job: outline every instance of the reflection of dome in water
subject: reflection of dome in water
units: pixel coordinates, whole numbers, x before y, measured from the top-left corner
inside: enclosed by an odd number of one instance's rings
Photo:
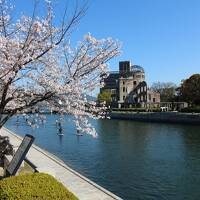
[[[140,72],[144,73],[144,68],[138,65],[132,65],[131,67],[133,72]]]

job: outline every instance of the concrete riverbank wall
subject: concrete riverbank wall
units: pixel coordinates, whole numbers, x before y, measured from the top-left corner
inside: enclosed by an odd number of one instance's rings
[[[154,122],[159,122],[174,123],[191,124],[200,125],[200,114],[192,113],[188,113],[170,112],[146,112],[142,113],[132,112],[112,112],[109,114],[111,119],[118,119],[133,120],[137,121]]]

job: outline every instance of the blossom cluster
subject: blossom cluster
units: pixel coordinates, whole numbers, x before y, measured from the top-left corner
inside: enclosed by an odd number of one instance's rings
[[[25,113],[31,111],[37,111],[39,114],[43,110],[55,111],[62,114],[71,114],[75,116],[75,121],[78,130],[88,133],[96,137],[96,130],[88,122],[88,117],[99,118],[104,114],[103,108],[98,108],[95,103],[87,98],[89,93],[98,87],[102,87],[101,80],[107,75],[108,67],[107,62],[112,58],[119,54],[120,44],[111,38],[97,40],[89,34],[85,35],[83,41],[79,42],[75,48],[71,47],[68,42],[70,29],[80,15],[82,11],[75,13],[68,23],[64,23],[59,27],[53,25],[53,9],[50,2],[47,0],[47,12],[45,17],[39,17],[35,16],[31,17],[23,15],[17,21],[13,22],[9,13],[12,8],[4,1],[0,1],[0,8],[2,10],[0,18],[0,125],[3,125],[9,118],[18,113]],[[6,111],[9,113],[5,116],[1,115]]]

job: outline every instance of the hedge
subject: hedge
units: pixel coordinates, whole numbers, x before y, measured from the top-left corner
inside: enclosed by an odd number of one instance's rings
[[[112,108],[111,111],[124,112],[145,112],[149,111],[154,112],[160,112],[161,111],[160,108]]]
[[[0,181],[0,200],[78,200],[78,198],[76,197],[70,192],[59,182],[56,179],[49,175],[42,173],[33,173],[35,174],[30,174],[15,176],[7,178],[4,179]]]
[[[200,113],[200,106],[196,106],[198,107],[190,107],[181,109],[180,112],[189,113]]]

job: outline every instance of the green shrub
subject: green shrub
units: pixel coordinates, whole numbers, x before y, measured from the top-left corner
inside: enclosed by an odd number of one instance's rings
[[[0,181],[0,200],[79,200],[70,192],[59,182],[56,179],[49,175],[42,173],[33,173],[35,174],[30,174],[15,176],[7,178],[4,179]]]
[[[161,112],[161,109],[159,108],[153,108],[149,109],[149,112]]]
[[[149,108],[151,109],[143,108],[113,108],[112,111],[123,112],[145,112],[149,111],[154,112],[160,112],[160,108]]]
[[[190,107],[181,109],[180,112],[189,113],[200,113],[200,106],[195,106],[197,107]]]
[[[126,112],[144,112],[147,110],[144,108],[113,108],[112,111],[124,112],[128,111]]]

